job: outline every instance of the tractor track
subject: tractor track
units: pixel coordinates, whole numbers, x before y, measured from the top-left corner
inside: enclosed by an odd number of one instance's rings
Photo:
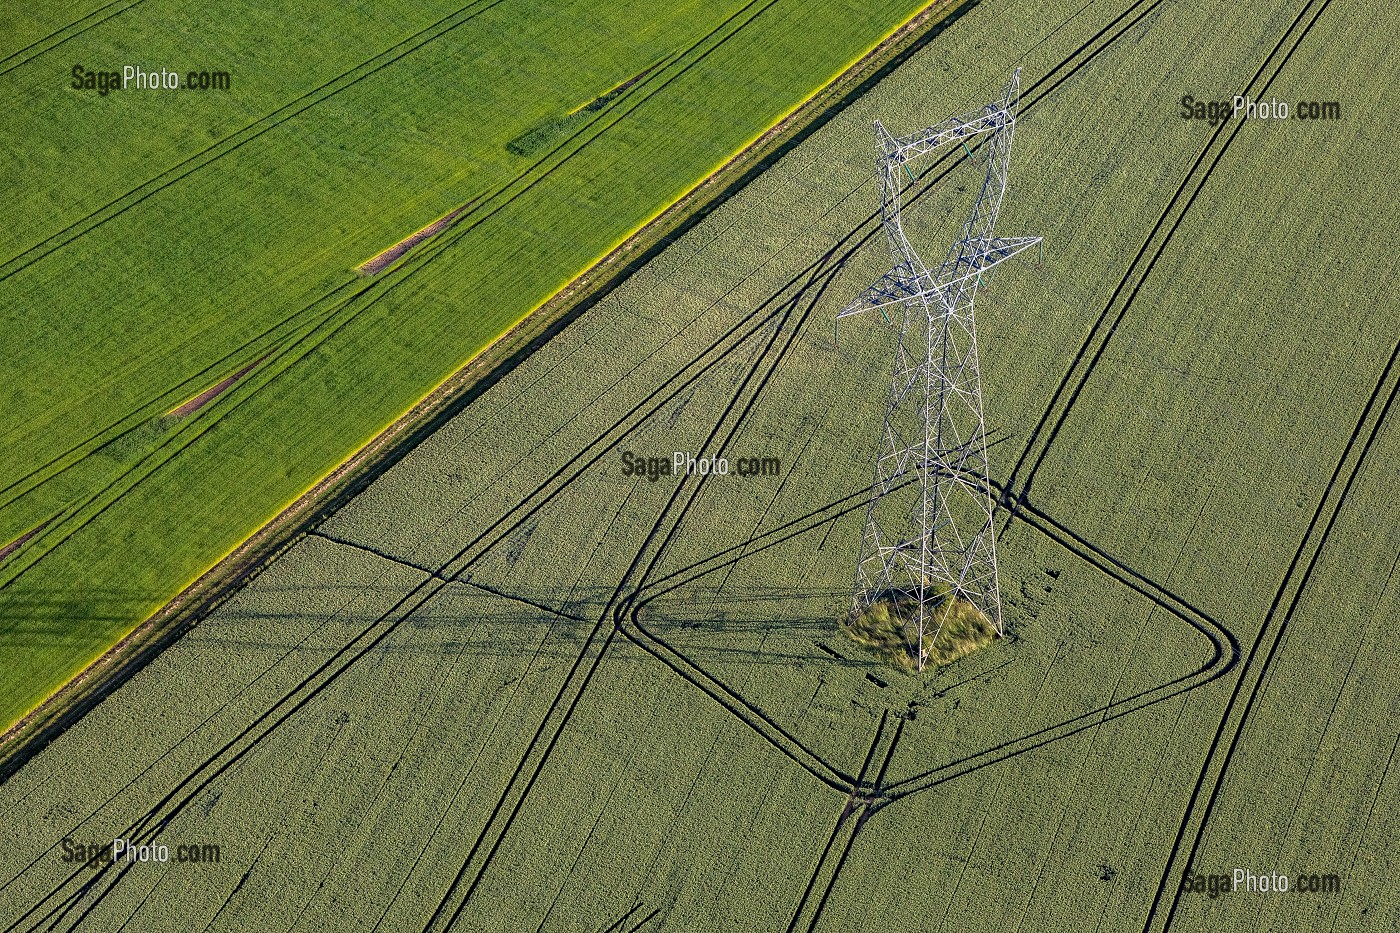
[[[1196,669],[1167,682],[1061,722],[946,763],[933,770],[886,784],[883,775],[865,794],[865,808],[844,847],[807,929],[813,930],[863,822],[892,803],[993,764],[997,764],[1193,690],[1215,680],[1233,668],[1239,656],[1235,635],[1216,621],[1027,503],[1025,522],[1067,550],[1192,626],[1212,643],[1212,656]],[[867,491],[863,489],[765,533],[757,549],[752,539],[673,572],[648,587],[646,595],[630,610],[632,625],[645,632],[638,618],[646,604],[700,577],[829,523],[837,516],[862,509]],[[788,928],[795,930],[849,811],[843,810]],[[728,702],[634,636],[635,641],[752,727],[753,723]],[[812,769],[795,752],[769,734],[763,735],[771,744],[810,773]],[[854,783],[839,787],[855,795],[864,786],[864,769]],[[840,508],[835,517],[827,513]],[[671,585],[656,589],[664,581]]]
[[[872,804],[866,803],[861,806],[839,856],[827,880],[824,890],[813,911],[807,927],[807,933],[814,933],[827,903],[859,833],[872,814],[876,812]],[[894,734],[885,752],[881,766],[872,784],[872,795],[878,795],[881,791],[886,772],[892,760],[908,719],[900,717]],[[793,918],[794,926],[800,918],[800,906],[799,911]]]
[[[846,821],[853,811],[858,806],[855,787],[864,784],[866,775],[875,756],[887,723],[889,711],[885,709],[878,720],[870,746],[856,778],[853,788],[849,792],[827,841],[814,866],[811,874],[787,928],[786,933],[794,933],[802,916],[804,909],[818,882],[822,867],[826,861]]]
[[[230,705],[241,698],[280,665],[289,655],[305,646],[307,638],[304,639],[285,651],[271,664],[202,719],[173,744],[152,761],[70,829],[66,835],[70,836],[143,778],[165,758],[178,750],[188,739],[197,734],[215,718],[227,710]],[[12,883],[36,865],[46,856],[52,853],[56,847],[51,846],[0,885],[0,893],[7,889]],[[21,804],[26,797],[10,806]],[[8,809],[0,814],[0,820],[8,811]],[[332,618],[341,610],[337,609]]]
[[[391,609],[331,656],[265,712],[257,717],[178,783],[141,816],[130,824],[121,836],[138,845],[149,843],[207,787],[266,739],[274,730],[328,687],[352,664],[384,640],[407,616],[388,623],[388,617],[417,597],[412,609],[418,608],[445,585],[432,576],[399,599]],[[108,882],[68,928],[77,927],[121,880],[130,865],[111,876],[112,865],[103,865],[83,884],[73,886],[86,869],[74,870],[36,904],[24,912],[5,928],[5,933],[11,933],[32,920],[27,929],[36,930],[45,924],[55,929],[72,908],[101,882]],[[314,681],[348,656],[339,666],[318,682]],[[255,737],[254,732],[266,723],[266,727]]]
[[[146,0],[132,0],[121,8],[76,30],[61,38],[56,37],[122,2],[122,0],[111,1],[40,39],[0,59],[0,76],[7,74],[40,56],[49,52],[86,31],[138,6]],[[19,61],[10,63],[15,59],[43,44],[58,39]]]
[[[0,592],[103,513],[143,481],[182,453],[205,433],[217,426],[223,418],[276,384],[286,371],[308,357],[350,321],[335,324],[336,316],[350,299],[345,300],[310,326],[310,330],[265,355],[237,391],[228,393],[201,411],[203,417],[189,416],[162,441],[130,463],[107,476],[105,484],[64,506],[22,552],[23,561],[16,561],[1,575]],[[149,416],[139,420],[9,500],[6,505],[14,502],[148,423]],[[314,339],[327,325],[336,325],[322,337]],[[86,510],[87,514],[76,525],[72,522]],[[334,289],[316,303],[340,290]],[[105,497],[107,502],[92,512]]]
[[[1247,654],[1184,811],[1144,925],[1144,932],[1151,930],[1174,875],[1190,871],[1239,742],[1284,635],[1296,611],[1353,484],[1360,473],[1400,391],[1400,343],[1396,344],[1347,442]],[[1178,884],[1173,890],[1161,930],[1170,929],[1180,903],[1181,890]],[[1286,597],[1288,602],[1269,641],[1262,662],[1256,669],[1254,662]],[[1252,680],[1240,716],[1231,721],[1247,680]],[[1222,742],[1226,748],[1212,779],[1211,773]],[[1350,456],[1364,433],[1366,437],[1353,461]],[[1204,792],[1205,800],[1198,819],[1191,826]],[[1348,473],[1337,495],[1333,497],[1344,470]],[[1306,563],[1294,586],[1294,577],[1307,554]],[[1373,409],[1377,412],[1367,432]]]
[[[198,387],[207,387],[216,375],[238,369],[251,358],[257,359],[268,346],[277,349],[278,343],[286,338],[280,331],[355,282],[348,279],[296,311],[270,324],[260,332],[195,373],[151,398],[64,450],[0,487],[0,511],[82,462],[84,458],[107,448],[162,412],[172,410],[178,400],[193,395]],[[17,432],[13,430],[1,442],[7,441]],[[62,462],[76,454],[81,455],[67,463]],[[25,485],[39,476],[37,483]],[[112,430],[120,432],[107,437]]]
[[[635,904],[610,925],[602,929],[599,933],[622,933],[624,924],[646,905],[638,900]],[[644,926],[661,913],[661,908],[654,908],[651,912],[643,915],[641,920],[631,927],[626,928],[625,933],[638,933]]]
[[[1015,497],[1028,495],[1035,477],[1079,396],[1110,342],[1180,225],[1246,121],[1236,121],[1202,174],[1197,173],[1230,124],[1224,121],[1214,130],[1139,248],[1071,362],[1016,462],[1006,482],[1012,498],[1002,502],[1010,507]],[[1280,50],[1317,0],[1308,0],[1246,85],[1242,93],[1249,95]],[[1256,94],[1266,93],[1330,0],[1323,0],[1321,6]],[[1017,480],[1075,376],[1075,385],[1060,410],[1029,471],[1018,489]],[[1097,347],[1080,373],[1081,364],[1097,341]],[[1173,210],[1184,197],[1185,201],[1173,217]],[[1103,330],[1116,306],[1110,325]]]
[[[0,582],[1,593],[73,536],[84,529],[134,489],[181,454],[202,436],[217,427],[223,419],[278,384],[279,377],[304,360],[356,319],[366,309],[360,308],[345,319],[337,321],[336,316],[358,296],[357,292],[314,325],[310,331],[267,357],[262,368],[263,374],[275,369],[270,378],[255,377],[245,381],[242,391],[226,394],[226,402],[209,406],[209,417],[192,418],[131,464],[110,476],[105,484],[85,498],[69,503],[28,547],[20,552],[25,560],[13,562],[16,569]],[[318,338],[317,334],[329,325],[330,329]]]

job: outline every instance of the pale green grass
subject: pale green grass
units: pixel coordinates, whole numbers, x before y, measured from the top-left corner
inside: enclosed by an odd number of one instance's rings
[[[651,931],[789,929],[860,930],[1140,930],[1240,670],[1200,683],[1193,673],[1230,657],[1166,607],[1018,519],[997,540],[1009,636],[921,677],[894,675],[838,633],[863,517],[859,508],[832,522],[804,516],[867,486],[889,367],[889,338],[876,321],[831,347],[830,315],[888,261],[881,241],[851,258],[751,407],[743,381],[773,335],[770,324],[730,348],[709,373],[667,400],[660,387],[870,210],[869,121],[907,130],[974,105],[1023,52],[1029,74],[1049,67],[1108,18],[1096,9],[1037,45],[1078,3],[1054,11],[985,5],[693,231],[374,484],[322,530],[430,568],[468,547],[470,583],[449,584],[210,783],[163,830],[173,840],[221,841],[230,855],[216,867],[127,876],[86,919],[94,928],[262,929],[268,926],[423,930],[458,874],[475,889],[453,929],[567,931],[637,925]],[[1375,125],[1252,127],[1218,169],[1074,405],[1030,499],[1130,568],[1226,625],[1247,652],[1395,337],[1382,286],[1396,275],[1389,201],[1356,193],[1384,190],[1386,165],[1373,158]],[[1234,752],[1198,855],[1200,867],[1342,872],[1339,897],[1188,901],[1172,929],[1389,929],[1396,925],[1396,664],[1386,623],[1400,610],[1393,497],[1397,434],[1387,422],[1336,520]],[[1017,436],[993,448],[993,477],[1003,475],[1157,213],[1205,138],[1172,112],[1184,86],[1213,92],[1246,79],[1297,11],[1217,5],[1211,15],[1172,5],[1060,90],[1018,128],[1006,230],[1047,236],[1044,270],[1006,269],[979,299],[979,338],[991,428]],[[284,712],[275,706],[424,578],[404,564],[313,538],[300,544],[0,789],[0,817],[15,842],[0,853],[0,916],[17,916],[60,883],[67,869],[49,849],[66,836],[111,837],[209,760],[200,781]],[[1395,39],[1361,7],[1332,6],[1285,72],[1289,98],[1349,96],[1359,111],[1392,112],[1395,87],[1351,77],[1381,71]],[[706,481],[670,535],[692,488],[621,476],[621,451],[663,456],[732,432],[729,454],[780,456],[781,476]],[[869,756],[883,789],[846,794],[806,770],[857,773]],[[1369,262],[1341,265],[1318,246],[1359,230]],[[533,514],[516,513],[489,550],[471,543],[545,483]],[[958,207],[958,177],[931,210]],[[910,793],[869,811],[865,795]],[[657,410],[609,428],[639,403]],[[617,602],[644,583],[643,603]]]

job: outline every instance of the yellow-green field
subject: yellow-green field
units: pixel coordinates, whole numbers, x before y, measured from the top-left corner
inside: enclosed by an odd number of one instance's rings
[[[0,98],[5,104],[6,208],[0,250],[0,547],[38,529],[0,563],[0,727],[14,722],[515,323],[880,41],[922,6],[921,0],[760,0],[633,5],[604,0],[541,4],[527,0],[361,4],[262,3],[233,10],[165,0],[123,0],[94,10],[15,10],[0,36]],[[125,68],[227,73],[227,90],[75,89],[73,71],[121,74]],[[452,226],[375,277],[360,277],[354,268],[450,211],[468,205]],[[524,155],[510,143],[577,110],[579,116]],[[238,372],[244,377],[196,412],[171,416],[183,404]]]

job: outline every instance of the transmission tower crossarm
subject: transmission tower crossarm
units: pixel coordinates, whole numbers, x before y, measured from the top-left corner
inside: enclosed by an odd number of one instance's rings
[[[946,145],[963,142],[981,134],[999,129],[1010,118],[1003,107],[987,107],[963,116],[951,118],[937,125],[902,138],[891,137],[886,144],[887,157],[901,162],[918,157]]]
[[[998,237],[985,240],[982,246],[981,255],[985,257],[994,257],[989,261],[983,260],[981,268],[986,269],[1001,262],[1012,258],[1028,249],[1041,243],[1044,238],[1037,236],[1027,236],[1025,237]]]
[[[838,320],[847,317],[878,309],[917,297],[928,292],[933,285],[925,272],[917,273],[905,266],[899,266],[887,273],[870,286],[836,316]]]
[[[1009,260],[1042,242],[1041,237],[1021,237],[1017,238],[997,238],[986,241],[959,266],[968,270],[951,278],[937,280],[935,288],[940,296],[949,304],[953,294],[950,290],[957,286],[978,279],[994,266]],[[939,270],[946,274],[946,270]]]
[[[836,315],[837,320],[894,305],[912,298],[924,297],[937,301],[947,288],[976,278],[1000,263],[1011,259],[1043,241],[1040,237],[1014,237],[988,239],[966,265],[972,270],[946,281],[936,282],[927,273],[913,274],[908,269],[898,268],[884,275]]]

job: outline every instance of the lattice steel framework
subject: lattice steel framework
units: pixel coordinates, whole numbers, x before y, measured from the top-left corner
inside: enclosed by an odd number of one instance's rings
[[[1019,68],[1015,71],[1001,98],[980,109],[900,139],[875,122],[882,219],[894,267],[837,315],[839,319],[877,309],[898,330],[893,374],[854,583],[853,610],[858,613],[882,599],[916,600],[917,668],[924,669],[926,628],[933,626],[938,603],[945,598],[961,597],[983,612],[999,634],[1003,632],[991,494],[987,482],[987,446],[974,318],[974,297],[989,268],[1040,244],[1041,237],[994,237],[992,233],[1007,187],[1007,173],[1019,94]],[[907,240],[900,217],[905,180],[914,183],[910,163],[946,145],[962,144],[975,163],[968,141],[979,137],[986,168],[984,181],[961,233],[937,271],[930,271]],[[911,510],[889,494],[913,478],[922,490]],[[890,318],[896,306],[901,313],[897,322]]]

